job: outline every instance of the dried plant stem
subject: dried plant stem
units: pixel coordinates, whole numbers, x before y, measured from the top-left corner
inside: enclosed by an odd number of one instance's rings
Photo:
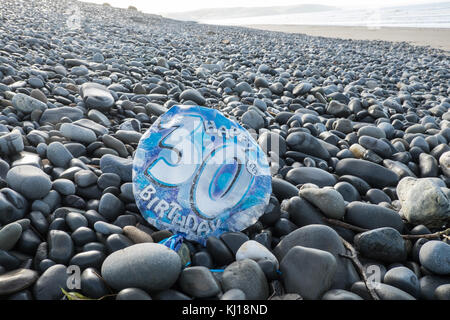
[[[431,239],[435,239],[441,237],[447,237],[450,233],[450,228],[445,229],[445,230],[429,234],[415,235],[402,235],[403,239],[411,240],[415,240],[420,238]],[[339,220],[328,218],[324,218],[325,221],[331,224],[345,228],[351,230],[358,232],[365,232],[370,230],[368,229],[367,229],[355,226]]]

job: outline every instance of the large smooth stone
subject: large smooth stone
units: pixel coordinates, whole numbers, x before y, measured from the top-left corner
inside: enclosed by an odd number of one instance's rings
[[[333,186],[336,182],[336,178],[331,174],[321,169],[312,167],[300,167],[289,170],[286,176],[286,180],[290,182],[295,185],[303,184],[307,183],[311,183],[315,184],[320,187],[329,186]]]
[[[30,113],[35,110],[39,110],[44,111],[47,107],[47,105],[41,101],[25,94],[21,93],[16,93],[18,94],[15,94],[11,101],[13,106],[18,110],[24,113]]]
[[[61,264],[57,264],[52,266],[45,270],[36,282],[33,288],[33,292],[34,296],[37,300],[59,300],[63,297],[63,293],[61,288],[68,290],[67,285],[69,274],[67,271],[67,267]]]
[[[299,191],[300,197],[304,198],[311,203],[321,210],[327,217],[335,219],[341,219],[345,214],[345,202],[341,194],[332,188],[324,188],[320,189],[312,188],[307,188]]]
[[[299,246],[295,246],[290,249],[281,262],[280,266],[281,276],[287,293],[297,293],[305,299],[318,299],[330,288],[333,283],[337,268],[337,263],[335,258],[331,253],[321,250]]]
[[[90,108],[97,109],[101,111],[109,111],[114,104],[114,98],[106,87],[100,84],[96,83],[88,82],[81,85],[80,90],[80,94],[84,101],[87,107]]]
[[[416,179],[409,177],[404,177],[399,183],[397,187],[397,194],[402,205],[401,212],[408,221],[413,224],[416,225],[422,224],[430,228],[438,228],[443,226],[446,222],[450,221],[450,203],[446,194],[434,181],[429,178]]]
[[[151,291],[159,291],[169,289],[176,281],[181,271],[181,263],[179,255],[176,252],[161,244],[151,243],[142,243],[133,245],[114,252],[107,257],[104,261],[101,270],[102,276],[109,285],[117,290],[133,287]]]
[[[441,275],[450,275],[450,245],[442,241],[433,240],[427,242],[420,248],[419,255],[420,263],[426,268],[436,274]]]
[[[48,234],[48,240],[47,238],[48,246],[48,257],[56,263],[67,264],[73,255],[74,251],[74,247],[73,242],[69,234],[64,231],[58,230],[51,230]]]
[[[83,111],[75,107],[71,107],[65,106],[66,107],[61,107],[49,109],[46,109],[41,116],[39,120],[40,124],[42,125],[48,123],[55,124],[60,123],[61,119],[64,117],[66,117],[74,121],[81,119],[83,116]]]
[[[249,259],[236,261],[225,268],[222,277],[222,287],[225,292],[231,289],[239,289],[243,291],[247,299],[252,300],[264,300],[268,298],[269,294],[269,288],[266,277],[258,264],[254,261]]]
[[[54,165],[58,167],[66,168],[68,167],[70,162],[73,158],[72,154],[70,152],[62,143],[58,142],[53,142],[48,145],[47,150],[47,157]]]
[[[60,132],[61,132],[63,136],[71,140],[87,144],[96,141],[97,138],[93,130],[89,129],[70,123],[63,123],[60,128]]]
[[[405,242],[398,231],[389,227],[384,227],[357,234],[354,239],[354,243],[357,250],[366,257],[387,262],[395,262],[404,261],[407,256],[407,252]]]
[[[326,160],[330,159],[330,155],[327,149],[325,149],[321,143],[315,137],[310,134],[303,132],[295,132],[288,135],[286,141],[291,150],[294,150]]]
[[[361,202],[354,201],[348,204],[346,208],[345,221],[356,226],[367,229],[374,229],[384,227],[391,227],[401,232],[403,231],[404,225],[400,215],[396,211],[377,205]]]
[[[4,273],[0,275],[0,296],[8,295],[22,290],[32,285],[38,278],[38,273],[33,270],[21,268],[22,269],[18,269]]]
[[[378,188],[383,188],[387,186],[395,186],[397,183],[399,178],[396,173],[382,166],[372,162],[364,160],[358,159],[344,159],[340,160],[336,166],[336,174],[341,175],[353,175],[358,177],[362,179],[371,185]]]
[[[387,271],[384,277],[383,281],[384,283],[398,288],[408,293],[417,298],[419,297],[420,293],[420,287],[419,280],[414,272],[410,269],[406,267],[396,267]]]
[[[274,249],[273,252],[279,261],[281,261],[290,249],[295,246],[300,246],[322,250],[329,252],[335,257],[337,264],[337,269],[331,289],[348,289],[354,282],[359,280],[359,277],[350,260],[340,255],[346,255],[347,251],[344,246],[340,237],[336,231],[329,227],[324,225],[308,225],[295,230],[283,238]]]
[[[24,196],[29,199],[38,199],[42,198],[48,194],[51,189],[52,185],[50,178],[40,169],[34,166],[28,165],[22,165],[10,169],[7,175],[6,180],[9,186],[14,190],[18,192]]]

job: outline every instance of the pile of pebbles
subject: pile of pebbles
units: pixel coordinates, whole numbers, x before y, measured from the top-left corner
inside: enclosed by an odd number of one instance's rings
[[[2,0],[0,6],[0,299],[66,299],[60,288],[78,292],[88,298],[131,299],[373,299],[343,240],[353,245],[379,299],[450,299],[450,243],[446,235],[407,237],[401,235],[426,235],[447,229],[450,219],[450,98],[450,66],[448,52],[401,43],[343,40],[176,21],[134,11],[64,0]],[[169,231],[157,231],[141,217],[132,193],[132,158],[141,136],[159,116],[175,104],[200,105],[218,109],[228,117],[239,121],[254,137],[268,155],[274,192],[264,213],[256,224],[241,232],[231,232],[209,238],[205,247],[186,240],[178,252],[157,243],[172,235]],[[81,268],[81,289],[69,289],[72,265]],[[79,21],[79,29],[73,29],[73,21]],[[336,221],[354,226],[336,225]]]

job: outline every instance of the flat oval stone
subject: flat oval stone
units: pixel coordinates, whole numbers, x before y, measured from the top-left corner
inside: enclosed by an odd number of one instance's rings
[[[59,230],[52,230],[48,233],[48,237],[47,241],[49,250],[48,255],[49,258],[57,263],[66,264],[68,263],[74,252],[74,248],[72,239],[66,232]]]
[[[315,184],[320,187],[329,186],[333,186],[336,182],[336,178],[331,174],[323,170],[317,168],[311,167],[301,167],[292,169],[287,173],[286,178],[287,180],[295,185],[303,184],[307,183],[311,183]]]
[[[22,290],[32,285],[39,277],[37,272],[33,270],[21,268],[13,271],[7,272],[0,275],[0,296],[8,295]]]
[[[326,160],[330,159],[330,155],[327,149],[324,148],[317,138],[316,138],[310,134],[303,132],[295,132],[290,134],[289,134],[286,140],[287,145],[293,150],[301,152]]]
[[[359,177],[371,185],[378,188],[382,188],[386,186],[393,186],[397,184],[399,178],[396,173],[382,166],[369,161],[358,159],[344,159],[340,160],[336,166],[336,174],[341,175],[353,175]]]
[[[133,287],[140,288],[144,290],[159,291],[170,288],[176,281],[181,271],[181,263],[180,258],[176,252],[163,245],[154,243],[143,243],[134,245],[112,253],[104,260],[101,270],[102,276],[108,284],[117,290]],[[164,277],[160,276],[164,273]]]
[[[94,132],[90,129],[86,128],[70,123],[63,123],[60,128],[60,131],[63,136],[71,140],[76,141],[87,144],[96,141],[96,136]]]
[[[373,229],[383,227],[391,227],[395,229],[400,232],[404,231],[403,230],[404,226],[401,216],[393,210],[377,205],[361,202],[355,201],[347,205],[346,210],[345,219],[348,223],[367,229]]]
[[[109,111],[114,104],[114,98],[106,87],[98,83],[88,82],[81,85],[80,90],[80,94],[89,109],[90,108],[97,109],[101,111]]]
[[[96,241],[97,239],[95,232],[91,229],[87,227],[78,227],[73,233],[72,231],[71,237],[73,241],[76,246],[83,246],[88,243]]]
[[[88,268],[93,268],[97,270],[100,270],[105,257],[104,253],[96,250],[90,250],[92,251],[87,251],[79,253],[78,253],[72,257],[69,263],[69,265],[75,265],[79,266],[81,270],[84,270]]]
[[[357,250],[366,257],[387,262],[396,262],[403,261],[407,258],[406,244],[398,231],[389,227],[384,227],[361,233],[356,235],[354,239],[354,243]]]
[[[47,157],[54,165],[58,167],[66,168],[68,167],[70,162],[73,158],[72,154],[70,152],[62,143],[56,141],[49,144],[47,148]]]
[[[18,223],[12,223],[7,225],[0,229],[0,250],[5,250],[7,251],[12,249],[18,240],[19,240],[22,233],[22,228],[20,224]]]
[[[55,124],[60,123],[62,118],[66,117],[74,121],[81,119],[83,116],[83,111],[75,107],[64,106],[62,107],[47,109],[43,112],[38,122],[42,125],[48,123]]]
[[[52,186],[50,178],[40,169],[34,166],[28,165],[21,165],[13,168],[9,170],[6,179],[7,182],[10,187],[24,196],[29,199],[40,199],[47,195],[51,189]]]
[[[135,243],[152,243],[154,242],[152,236],[147,233],[133,226],[126,226],[124,227],[123,228],[123,232],[125,236],[126,236]]]
[[[420,293],[420,287],[419,280],[412,270],[406,267],[397,267],[391,269],[387,271],[383,279],[383,283],[396,287],[408,293],[417,298],[419,297]]]

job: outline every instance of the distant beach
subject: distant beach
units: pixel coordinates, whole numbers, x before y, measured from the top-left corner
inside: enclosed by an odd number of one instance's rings
[[[246,27],[265,30],[292,33],[301,33],[314,36],[320,36],[343,39],[366,40],[380,40],[398,42],[404,41],[415,45],[426,46],[430,46],[434,48],[450,51],[450,28],[419,28],[397,27],[390,27],[372,28],[352,26],[327,26],[305,25],[286,25],[264,24],[257,24],[253,25],[246,25]]]

